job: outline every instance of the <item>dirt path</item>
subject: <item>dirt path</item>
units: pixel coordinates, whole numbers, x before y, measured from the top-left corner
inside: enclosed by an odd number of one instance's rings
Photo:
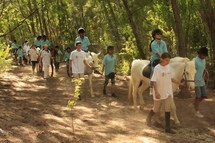
[[[209,91],[210,98],[202,103],[202,111],[205,116],[203,119],[199,119],[194,116],[192,102],[193,99],[185,99],[175,98],[176,102],[178,116],[182,124],[180,128],[173,125],[177,132],[177,135],[169,135],[164,133],[162,128],[151,128],[147,127],[145,122],[146,116],[152,105],[152,97],[144,96],[147,104],[144,111],[138,110],[136,113],[133,108],[128,104],[127,97],[127,89],[128,91],[127,81],[117,80],[117,99],[109,97],[102,96],[102,89],[103,79],[98,77],[94,77],[94,90],[97,97],[91,98],[88,91],[88,83],[86,79],[83,89],[83,99],[79,101],[72,111],[68,110],[66,106],[68,101],[73,94],[73,87],[69,79],[65,73],[65,66],[62,66],[59,73],[54,75],[54,77],[46,81],[39,75],[32,75],[30,65],[23,67],[15,67],[10,71],[1,75],[0,80],[0,130],[0,142],[5,143],[73,143],[77,142],[82,143],[167,143],[204,143],[215,142],[215,91]]]

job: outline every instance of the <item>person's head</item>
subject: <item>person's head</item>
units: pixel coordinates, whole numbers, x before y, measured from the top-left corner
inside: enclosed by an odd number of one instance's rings
[[[171,55],[168,53],[163,53],[161,56],[160,60],[160,64],[163,66],[165,66],[169,64],[170,63]]]
[[[32,45],[31,47],[32,49],[36,49],[36,45]]]
[[[48,50],[48,45],[46,44],[44,44],[43,48],[46,50]]]
[[[55,47],[55,50],[58,50],[59,48],[59,46],[57,44]]]
[[[24,43],[24,44],[28,44],[28,43],[27,39]]]
[[[46,35],[43,35],[43,40],[45,41],[47,39]]]
[[[162,30],[158,29],[156,29],[152,31],[152,35],[153,39],[157,40],[161,40],[162,32]]]
[[[20,46],[17,48],[22,49],[22,47]]]
[[[202,47],[197,51],[199,58],[204,59],[208,56],[208,49],[206,47]]]
[[[80,41],[78,41],[75,43],[76,47],[76,48],[78,51],[81,50],[82,44]]]
[[[15,40],[12,42],[16,43],[18,41]]]
[[[85,29],[83,28],[79,28],[78,31],[78,35],[79,33],[80,37],[84,37],[85,35]]]
[[[67,47],[66,50],[68,53],[71,52],[71,48],[69,47]]]
[[[42,37],[39,35],[37,38],[37,40],[41,40]]]
[[[111,55],[114,53],[114,47],[112,46],[108,46],[107,49],[107,53]]]

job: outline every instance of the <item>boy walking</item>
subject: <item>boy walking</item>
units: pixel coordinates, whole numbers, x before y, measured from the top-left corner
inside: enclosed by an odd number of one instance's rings
[[[70,47],[67,47],[66,50],[66,54],[65,52],[64,58],[66,62],[67,75],[70,77],[69,70],[69,64],[71,51]]]
[[[21,46],[20,45],[17,51],[17,55],[19,59],[19,63],[22,67],[23,65],[22,61],[23,57],[23,50]]]
[[[207,98],[207,95],[205,82],[204,77],[207,76],[208,72],[206,70],[206,63],[205,59],[208,55],[208,49],[205,47],[203,47],[198,50],[198,55],[195,59],[195,65],[196,71],[194,81],[195,79],[195,93],[196,97],[194,101],[194,106],[196,113],[195,113],[197,117],[201,118],[205,117],[200,113],[199,109],[199,105],[203,99]]]
[[[109,82],[109,79],[111,79],[111,85],[112,83],[111,90],[111,96],[113,97],[117,97],[115,93],[115,72],[116,60],[116,56],[114,54],[114,47],[112,46],[108,46],[107,49],[107,54],[104,56],[103,63],[102,73],[105,72],[105,79],[103,91],[103,94],[106,95],[106,88]]]
[[[170,127],[170,112],[173,95],[172,85],[172,81],[179,84],[178,82],[173,79],[171,79],[171,74],[169,64],[171,56],[167,53],[163,53],[161,56],[160,60],[160,64],[159,64],[154,68],[154,72],[151,79],[152,83],[153,91],[153,95],[154,103],[153,110],[151,110],[147,118],[147,123],[150,127],[151,123],[151,119],[153,115],[159,112],[160,112],[161,106],[162,105],[164,105],[165,113],[165,124],[166,122],[165,132],[173,134],[175,134],[175,133]]]
[[[33,74],[35,73],[35,69],[36,65],[38,62],[38,53],[36,49],[36,45],[32,45],[31,49],[29,51],[30,58],[32,66],[32,70]]]

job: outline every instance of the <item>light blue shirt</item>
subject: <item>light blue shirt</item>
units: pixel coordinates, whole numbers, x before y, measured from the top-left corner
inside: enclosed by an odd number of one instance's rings
[[[12,49],[18,49],[18,47],[16,43],[12,43]]]
[[[198,58],[200,57],[198,55],[195,59],[195,66],[196,70],[195,77],[195,86],[205,86],[205,82],[203,76],[204,71],[206,66],[206,62],[205,59]]]
[[[79,36],[75,39],[75,43],[78,41],[80,41],[82,45],[82,48],[80,48],[84,51],[87,51],[88,50],[88,46],[92,45],[91,44],[88,37],[86,36],[85,35],[83,39]],[[76,46],[76,45],[75,44],[75,46]]]
[[[23,57],[23,52],[21,48],[20,47],[17,51],[17,54],[19,58],[22,57]]]
[[[115,67],[117,60],[115,55],[112,56],[108,54],[107,53],[104,57],[103,61],[103,65],[106,67],[104,68],[105,74],[106,76],[113,72],[115,72]]]
[[[51,43],[50,41],[46,39],[46,41],[42,40],[41,41],[41,46],[43,49],[43,47],[46,43],[50,49]]]
[[[157,54],[158,53],[162,54],[169,51],[167,49],[166,43],[162,40],[159,42],[158,43],[155,39],[151,44],[151,48],[152,52],[151,61],[153,62],[155,60],[160,59]]]
[[[43,40],[37,40],[33,43],[37,46],[35,47],[40,47],[41,49],[42,41]]]

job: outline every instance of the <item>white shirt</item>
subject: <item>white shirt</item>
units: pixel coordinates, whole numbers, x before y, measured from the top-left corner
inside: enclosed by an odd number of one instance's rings
[[[84,69],[85,65],[84,66],[84,61],[86,58],[86,54],[85,52],[81,50],[82,51],[73,50],[75,51],[72,51],[70,56],[70,60],[72,60],[72,73],[78,74],[82,74],[84,73]]]
[[[30,51],[30,46],[26,44],[24,44],[23,48],[25,55],[28,55],[29,49]]]
[[[154,72],[152,76],[151,81],[156,82],[157,88],[158,91],[160,95],[160,99],[156,99],[155,96],[155,92],[153,89],[153,96],[154,100],[156,100],[167,99],[169,95],[170,96],[174,97],[173,96],[172,83],[171,79],[172,75],[171,77],[170,67],[169,65],[163,66],[162,67],[159,63],[154,69]]]
[[[29,56],[30,54],[31,61],[37,61],[38,57],[38,53],[36,49],[31,48],[29,51]]]
[[[48,51],[44,50],[41,52],[41,55],[42,61],[44,65],[50,65],[50,64],[51,60],[50,62],[51,57],[51,53],[48,49]]]

